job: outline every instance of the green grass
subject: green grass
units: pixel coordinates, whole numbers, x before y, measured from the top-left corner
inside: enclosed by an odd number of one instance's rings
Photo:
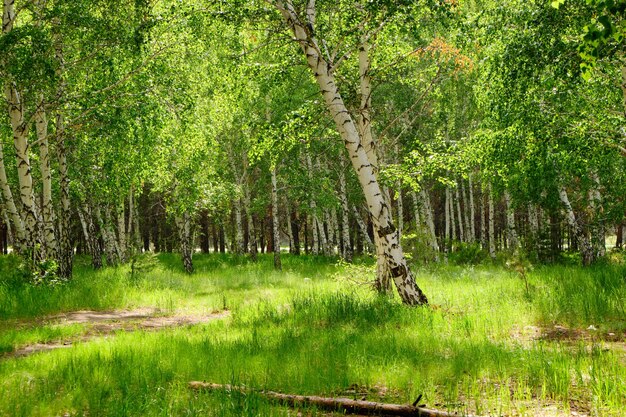
[[[75,282],[58,288],[5,286],[0,298],[3,313],[1,347],[75,336],[82,327],[60,328],[48,323],[36,324],[41,315],[81,308],[103,309],[154,306],[167,310],[201,311],[219,309],[225,304],[233,312],[230,318],[200,325],[154,332],[123,332],[66,349],[26,357],[0,360],[0,415],[30,416],[71,415],[135,416],[190,415],[229,416],[288,415],[288,409],[271,404],[254,394],[192,393],[185,387],[189,380],[203,380],[303,394],[338,395],[356,384],[373,400],[411,402],[420,394],[430,407],[496,415],[535,415],[544,406],[556,406],[566,414],[570,407],[599,416],[621,416],[626,408],[626,352],[599,340],[568,340],[519,338],[512,335],[528,326],[599,327],[598,333],[624,328],[625,267],[606,265],[590,269],[556,266],[539,268],[529,274],[530,293],[517,275],[492,266],[465,267],[443,266],[417,270],[417,280],[430,297],[433,308],[407,308],[392,300],[376,296],[365,286],[351,283],[374,265],[364,259],[359,266],[336,265],[333,259],[284,256],[284,272],[273,272],[270,256],[262,256],[258,265],[230,256],[212,255],[195,257],[196,273],[190,277],[181,272],[176,255],[160,255],[157,267],[132,278],[125,267],[95,273],[80,265]],[[18,318],[35,324],[17,331],[7,329]]]

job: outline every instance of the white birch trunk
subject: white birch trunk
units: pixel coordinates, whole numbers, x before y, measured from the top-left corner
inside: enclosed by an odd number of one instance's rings
[[[336,246],[337,249],[337,253],[340,254],[341,252],[340,231],[338,217],[336,209],[333,208],[331,211],[331,222],[332,222],[334,238],[333,243],[333,254]]]
[[[486,221],[486,201],[485,188],[484,183],[481,183],[481,192],[480,215],[480,237],[481,243],[483,250],[486,250],[488,247],[487,230]]]
[[[367,227],[356,207],[357,206],[352,206],[354,216],[360,231],[366,243],[367,248],[370,254],[375,252],[375,246],[370,237],[367,230]]]
[[[233,201],[233,207],[235,214],[235,233],[234,252],[237,254],[243,254],[243,226],[241,208],[242,203],[240,198]]]
[[[53,257],[57,257],[58,250],[57,241],[55,235],[55,222],[52,198],[52,179],[50,165],[49,145],[48,136],[48,123],[45,110],[43,97],[42,96],[35,114],[35,121],[37,138],[39,145],[39,165],[42,181],[42,204],[41,208],[43,227],[43,247],[42,254],[44,258]]]
[[[320,237],[319,232],[320,228],[317,213],[317,205],[313,194],[312,192],[309,201],[309,205],[311,212],[311,224],[313,244],[312,253],[315,255],[319,255],[323,249],[325,241],[320,242]],[[308,153],[306,157],[307,163],[308,173],[309,179],[313,179],[313,167],[311,158]]]
[[[508,249],[512,250],[516,250],[518,246],[518,241],[515,223],[515,215],[514,210],[511,203],[511,198],[508,190],[504,190],[504,197],[506,209],[507,227],[507,243]]]
[[[191,227],[191,222],[189,214],[186,210],[183,214],[175,216],[175,222],[177,226],[179,236],[181,255],[184,269],[189,274],[193,273],[193,263],[192,259],[193,253],[193,247]]]
[[[463,213],[461,207],[460,189],[460,185],[458,181],[457,180],[457,185],[455,189],[456,199],[456,205],[458,218],[459,234],[459,239],[461,242],[465,242],[464,225],[462,215],[463,217]]]
[[[56,142],[57,158],[59,165],[59,180],[61,205],[58,225],[59,275],[65,278],[70,278],[72,274],[74,252],[70,237],[71,212],[70,191],[70,182],[68,172],[68,167],[65,142],[65,121],[63,115],[63,109],[59,108],[56,115],[55,138]],[[59,82],[58,81],[57,99],[62,101],[65,96],[65,89],[66,85],[65,76],[65,64],[63,52],[63,42],[58,28],[59,22],[56,20],[53,28],[53,35],[55,55],[58,65],[56,72]],[[101,267],[101,256],[99,242],[97,242],[98,260],[93,264],[97,268]],[[93,218],[90,214],[90,223],[95,228]]]
[[[461,191],[463,206],[463,211],[464,227],[465,227],[464,231],[465,241],[470,243],[473,242],[472,231],[471,232],[472,227],[470,225],[469,204],[466,191],[465,184],[463,179],[460,180],[461,187]],[[473,224],[473,218],[472,221]]]
[[[332,256],[333,252],[333,244],[334,240],[332,220],[329,213],[328,209],[324,209],[324,221],[322,225],[322,232],[324,232],[325,237],[324,254],[327,256]]]
[[[458,240],[457,239],[457,229],[455,216],[454,203],[455,203],[454,199],[454,195],[450,189],[449,191],[449,207],[450,215],[451,239],[454,241]]]
[[[79,208],[77,210],[89,252],[92,257],[92,265],[94,269],[100,269],[102,266],[102,255],[96,227],[94,221],[93,216],[87,204],[83,204],[83,208]]]
[[[592,172],[590,176],[593,182],[589,191],[589,200],[590,208],[592,218],[590,219],[591,227],[591,238],[595,259],[606,256],[606,242],[604,222],[601,216],[602,211],[602,197],[600,191],[600,183],[599,178],[596,172]]]
[[[450,218],[450,192],[448,187],[446,187],[445,192],[444,210],[445,212],[445,231],[444,236],[446,241],[445,246],[447,251],[448,245],[449,247],[449,242],[452,238]]]
[[[246,214],[247,225],[248,231],[248,246],[249,244],[248,252],[253,262],[257,262],[257,245],[256,236],[253,219],[251,211],[251,202],[249,185],[246,183],[244,190],[244,206]]]
[[[492,186],[490,182],[488,185],[488,197],[489,211],[488,216],[489,238],[489,253],[491,258],[495,259],[496,255],[495,238],[495,219],[493,193]]]
[[[416,192],[415,191],[411,191],[411,197],[413,202],[413,206],[415,225],[415,230],[419,232],[421,229],[420,209],[420,205],[418,197]]]
[[[312,214],[310,215],[309,224],[311,225],[312,237],[312,254],[317,255],[320,253],[319,246],[318,228],[316,216]]]
[[[15,232],[14,240],[14,249],[18,252],[24,249],[26,237],[26,232],[24,223],[21,214],[16,205],[7,178],[2,141],[0,141],[0,185],[5,206],[7,212],[7,216],[11,219]],[[2,34],[8,34],[12,29],[16,15],[14,5],[14,0],[3,0]]]
[[[11,223],[8,213],[7,208],[4,202],[2,197],[2,193],[0,193],[0,212],[2,216],[2,219],[7,228],[7,231],[8,235],[15,239],[14,235],[12,230]],[[4,248],[7,249],[9,248]]]
[[[0,187],[2,190],[2,194],[7,214],[10,219],[15,232],[14,237],[14,249],[18,252],[24,249],[26,234],[22,218],[15,203],[11,189],[8,182],[4,160],[4,153],[2,144],[0,140]]]
[[[24,106],[20,95],[15,85],[6,82],[5,89],[5,97],[9,105],[9,113],[12,129],[20,192],[20,199],[22,203],[22,210],[26,235],[26,239],[30,248],[34,250],[36,246],[42,239],[39,239],[38,216],[35,203],[33,183],[29,153],[28,133],[29,129],[28,123],[24,120]],[[42,254],[36,254],[37,257]]]
[[[135,210],[134,203],[134,187],[132,184],[130,187],[128,199],[128,223],[126,227],[128,239],[130,240],[128,244],[129,248],[134,247],[136,242],[135,236],[134,217]],[[133,250],[133,251],[138,248],[134,248]]]
[[[95,204],[94,212],[99,225],[99,229],[101,230],[104,243],[104,249],[106,260],[108,266],[116,266],[119,262],[118,253],[116,247],[116,239],[112,230],[110,210],[108,208],[105,212],[107,219],[103,219],[99,206]]]
[[[286,197],[283,200],[283,202],[286,212],[285,214],[287,235],[289,243],[289,253],[294,253],[294,243],[292,227],[291,222],[292,214],[290,205]]]
[[[125,213],[125,199],[122,200],[118,207],[117,212],[117,226],[118,236],[117,247],[119,256],[121,263],[126,262],[127,258],[127,239]]]
[[[403,224],[404,213],[404,209],[402,197],[402,193],[401,188],[402,186],[400,181],[397,182],[398,192],[397,204],[398,222],[398,237],[400,241],[402,237],[404,222]]]
[[[595,260],[594,255],[593,247],[586,234],[578,222],[575,213],[569,200],[568,195],[564,187],[562,185],[559,191],[560,200],[563,204],[565,211],[567,221],[577,239],[579,247],[582,257],[583,265],[590,265]]]
[[[278,204],[278,198],[277,179],[276,166],[271,171],[272,193],[272,225],[274,245],[274,268],[281,271],[282,267],[280,253],[280,236],[279,227]]]
[[[349,209],[346,184],[345,171],[345,163],[343,157],[339,173],[339,193],[342,212],[342,258],[347,262],[352,262],[352,252],[350,244],[349,215]],[[366,237],[369,241],[369,236]]]
[[[133,234],[132,236],[134,240],[135,249],[141,252],[142,250],[141,231],[140,227],[139,218],[139,212],[138,205],[136,199],[134,195],[134,189],[132,193],[133,205]]]
[[[475,218],[474,194],[472,176],[473,175],[469,174],[468,181],[469,202],[470,212],[470,223],[469,221],[470,229],[470,238],[472,242],[476,241]]]
[[[436,234],[434,220],[434,216],[429,196],[427,192],[422,188],[420,191],[420,197],[422,202],[421,206],[423,211],[421,216],[425,219],[430,235],[430,240],[432,249],[437,253],[439,252],[439,247]]]

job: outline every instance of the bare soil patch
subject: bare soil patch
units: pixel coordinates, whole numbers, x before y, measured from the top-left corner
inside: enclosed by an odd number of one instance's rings
[[[88,324],[87,331],[83,336],[70,340],[63,340],[32,344],[23,346],[11,352],[5,353],[2,357],[24,357],[35,353],[71,347],[76,342],[86,342],[97,337],[108,335],[121,331],[153,331],[161,329],[179,327],[204,323],[228,317],[231,313],[226,310],[202,314],[182,314],[166,315],[163,311],[153,308],[141,308],[134,310],[99,311],[85,310],[65,313],[46,317],[37,321],[41,323],[64,325],[81,324]]]
[[[529,325],[522,328],[516,326],[511,332],[511,337],[515,340],[523,344],[535,341],[553,341],[576,342],[582,341],[591,342],[626,343],[626,332],[622,331],[602,331],[597,329],[592,326],[586,329],[576,328],[571,328],[559,325],[555,325],[552,327],[542,327]]]

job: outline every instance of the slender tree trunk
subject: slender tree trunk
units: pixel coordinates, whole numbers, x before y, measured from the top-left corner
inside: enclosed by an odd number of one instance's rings
[[[35,253],[37,245],[41,240],[39,235],[38,216],[35,203],[33,183],[29,153],[28,133],[29,129],[28,123],[24,118],[24,106],[20,94],[17,90],[16,86],[6,82],[5,91],[5,96],[9,106],[9,112],[12,129],[20,192],[20,197],[22,204],[22,211],[24,218],[24,224],[28,246],[33,252],[33,256],[38,257],[43,254]]]
[[[485,250],[488,248],[487,232],[486,219],[486,202],[485,200],[486,196],[484,183],[481,183],[480,208],[480,238],[482,249]]]
[[[274,268],[281,271],[282,267],[280,253],[280,238],[279,227],[278,204],[278,198],[277,179],[276,166],[271,171],[272,193],[272,225],[273,233],[274,249]]]
[[[11,220],[13,227],[15,237],[14,242],[14,248],[17,252],[21,252],[25,243],[26,234],[24,224],[19,212],[16,206],[11,189],[8,182],[4,161],[4,155],[1,140],[0,143],[0,186],[2,189],[2,195],[6,209],[7,215]]]
[[[421,229],[421,224],[420,213],[421,209],[419,200],[416,192],[415,191],[411,191],[411,196],[413,204],[414,217],[415,223],[415,230],[419,233]]]
[[[517,230],[516,232],[515,217],[514,208],[512,207],[510,194],[506,189],[504,192],[504,198],[506,207],[507,223],[507,235],[508,249],[513,251],[517,249],[518,245]]]
[[[139,205],[135,204],[134,209],[134,214],[133,235],[135,243],[135,246],[138,251],[141,251],[142,246],[141,237],[141,231],[139,219],[139,211],[138,206]]]
[[[468,242],[473,243],[474,239],[472,235],[472,225],[470,225],[470,213],[469,204],[466,192],[464,180],[461,177],[460,181],[461,187],[461,191],[463,206],[464,231],[465,241]],[[473,225],[473,217],[471,222]]]
[[[193,253],[193,246],[191,226],[191,220],[188,212],[186,211],[180,215],[176,215],[175,222],[177,226],[180,243],[180,247],[183,265],[186,272],[190,274],[193,273],[193,263],[192,259]]]
[[[424,218],[427,226],[430,238],[430,245],[435,252],[435,253],[439,253],[439,245],[438,245],[435,227],[433,209],[430,200],[429,194],[422,188],[420,191],[421,204],[422,212],[422,218]]]
[[[471,172],[468,177],[468,188],[469,196],[470,218],[470,223],[469,221],[470,229],[470,237],[472,242],[476,242],[475,216],[474,195],[474,191],[472,177]]]
[[[345,171],[345,160],[342,154],[342,161],[339,172],[339,194],[342,212],[342,258],[347,262],[352,262],[352,250],[350,244],[349,221],[349,208],[347,195]]]
[[[241,199],[237,199],[233,201],[233,206],[235,217],[235,232],[233,249],[234,253],[239,254],[243,254],[243,226],[241,208]]]
[[[57,157],[59,164],[59,175],[61,203],[60,207],[59,234],[59,274],[63,277],[67,278],[71,277],[73,268],[73,259],[74,253],[72,243],[70,237],[71,215],[70,186],[64,132],[64,121],[63,116],[59,113],[57,117],[56,127]],[[101,267],[101,256],[99,260]],[[91,221],[93,224],[93,215]]]
[[[0,185],[8,214],[11,219],[15,233],[14,249],[18,252],[24,251],[27,242],[27,232],[25,223],[20,211],[16,205],[8,182],[4,160],[4,151],[0,140]],[[2,30],[3,34],[7,34],[11,32],[13,27],[16,16],[14,4],[14,0],[3,0],[3,9]],[[11,107],[11,86],[9,82],[5,80],[5,96],[8,97],[8,103]]]
[[[201,252],[206,254],[210,252],[210,237],[209,226],[208,211],[203,209],[200,213],[200,218],[199,225],[201,230],[200,237],[200,244]]]
[[[594,252],[592,245],[581,226],[578,223],[575,213],[569,200],[568,195],[564,187],[562,185],[559,192],[560,199],[564,206],[567,221],[574,233],[582,256],[583,265],[587,266],[595,261]]]
[[[257,250],[258,252],[256,236],[251,208],[250,187],[246,184],[244,192],[244,202],[248,232],[248,252],[252,261],[255,262],[257,261]]]
[[[283,204],[285,208],[286,214],[285,218],[286,220],[286,227],[289,243],[289,254],[293,254],[295,250],[294,245],[294,241],[293,236],[291,219],[292,217],[291,208],[288,199],[284,197]]]
[[[311,221],[310,221],[312,232],[312,253],[317,256],[320,252],[320,248],[319,223],[317,215],[317,205],[313,193],[311,193],[309,203],[309,207],[311,211]],[[308,172],[308,174],[310,181],[313,177],[313,167],[310,155],[307,153],[306,157]],[[323,246],[325,242],[323,240],[322,244]]]
[[[596,172],[592,172],[590,176],[593,182],[589,191],[589,200],[591,216],[591,239],[594,252],[594,256],[596,259],[604,257],[606,254],[606,242],[604,220],[601,216],[602,211],[602,199],[600,191],[600,183],[599,178]]]
[[[320,221],[319,217],[316,216],[315,219],[317,225],[318,231],[319,242],[320,248],[317,250],[327,256],[330,256],[327,236],[324,225],[324,222]]]
[[[70,181],[68,172],[67,151],[66,145],[64,108],[59,108],[56,113],[55,134],[56,151],[59,168],[60,208],[58,226],[59,275],[68,279],[72,276],[74,251],[70,236],[71,220]],[[55,55],[58,64],[56,72],[58,80],[57,99],[62,101],[65,96],[66,83],[65,76],[65,64],[61,34],[59,28],[59,21],[54,21],[53,36]],[[97,269],[102,267],[102,253],[93,214],[89,212],[88,224],[92,233],[92,265]]]
[[[104,249],[106,260],[108,266],[116,266],[119,262],[118,254],[116,250],[116,240],[113,232],[112,231],[110,211],[107,207],[106,214],[106,222],[103,218],[99,206],[95,205],[94,211],[100,229],[102,233],[104,244]]]
[[[319,255],[320,251],[319,250],[319,244],[318,229],[316,217],[314,214],[310,215],[310,219],[309,224],[311,224],[312,239],[311,244],[312,244],[311,249],[311,253],[314,255]]]
[[[495,239],[495,212],[493,196],[493,192],[491,182],[488,185],[488,195],[489,211],[488,216],[489,238],[489,253],[491,258],[495,259],[496,254]]]
[[[446,187],[445,192],[444,210],[445,212],[445,231],[444,235],[445,239],[445,243],[446,253],[449,249],[450,242],[452,239],[451,221],[450,206],[450,191],[448,187]]]
[[[8,237],[12,234],[11,225],[7,209],[2,197],[2,195],[0,192],[0,212],[2,216],[2,219],[5,229],[4,229],[6,233],[5,236],[4,244],[2,248],[2,253],[5,254],[8,252]]]
[[[537,249],[538,244],[539,230],[539,218],[537,210],[537,206],[531,203],[528,206],[529,230],[529,239],[530,244],[528,245],[533,249]]]
[[[324,236],[323,252],[325,256],[332,256],[333,252],[333,240],[334,242],[332,221],[328,210],[324,208],[323,213],[323,221],[321,224],[321,232]]]
[[[341,241],[341,237],[338,218],[336,209],[334,207],[331,211],[331,219],[333,230],[333,236],[334,234],[333,243],[333,253],[335,246],[337,249],[337,253],[340,254],[342,253]]]
[[[78,209],[79,220],[80,219],[88,249],[92,258],[92,265],[95,270],[102,268],[102,253],[98,231],[98,230],[94,221],[94,217],[88,205],[83,203],[83,209]]]
[[[109,228],[105,226],[100,209],[96,204],[92,211],[92,219],[95,217],[104,245],[104,253],[108,266],[114,266],[118,264],[117,255],[115,252],[115,247],[114,238],[111,236]],[[101,247],[98,241],[97,247],[99,256],[96,256],[96,246],[94,243],[94,252],[92,255],[92,264],[95,270],[102,266],[102,255],[99,251]],[[90,235],[95,239],[98,239],[90,231]],[[85,206],[87,214],[88,207]]]
[[[133,185],[130,186],[128,201],[128,218],[127,233],[129,241],[127,246],[132,249],[132,253],[139,251],[141,247],[140,244],[138,217],[136,211],[135,196],[134,198],[135,189]]]
[[[455,189],[456,199],[456,203],[458,219],[459,233],[459,239],[461,242],[465,242],[464,225],[462,215],[463,217],[463,213],[461,207],[461,200],[459,191],[460,187],[460,185],[458,181],[457,180],[457,185]]]
[[[362,236],[366,243],[369,253],[374,253],[375,249],[375,246],[370,237],[366,225],[358,211],[356,206],[352,206],[354,216]]]
[[[41,208],[43,231],[43,240],[42,255],[45,260],[49,257],[57,258],[58,250],[57,241],[55,235],[55,223],[52,196],[52,178],[50,166],[50,160],[48,134],[48,123],[45,110],[43,96],[41,99],[35,114],[35,121],[37,137],[39,144],[39,165],[42,182],[42,204]]]
[[[294,251],[293,254],[297,256],[300,255],[300,224],[298,210],[292,211],[290,220],[291,224],[291,229],[293,236]]]
[[[219,239],[219,252],[222,253],[226,253],[226,241],[224,227],[222,222],[220,222],[219,227],[219,235],[218,233]]]
[[[117,211],[117,223],[118,239],[117,243],[120,262],[124,263],[127,259],[127,237],[126,230],[125,207],[125,202],[123,198],[118,206]]]
[[[310,216],[306,215],[302,218],[304,218],[304,243],[305,255],[309,255],[310,252],[309,235],[308,231],[310,222]]]

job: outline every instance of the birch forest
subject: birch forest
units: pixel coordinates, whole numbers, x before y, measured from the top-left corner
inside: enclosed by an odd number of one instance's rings
[[[486,0],[3,0],[0,63],[4,116],[0,118],[0,398],[1,415],[291,415],[328,415],[352,411],[351,405],[267,399],[266,391],[408,405],[415,416],[621,416],[626,408],[626,253],[626,0],[490,1]],[[79,386],[100,383],[95,392]]]

